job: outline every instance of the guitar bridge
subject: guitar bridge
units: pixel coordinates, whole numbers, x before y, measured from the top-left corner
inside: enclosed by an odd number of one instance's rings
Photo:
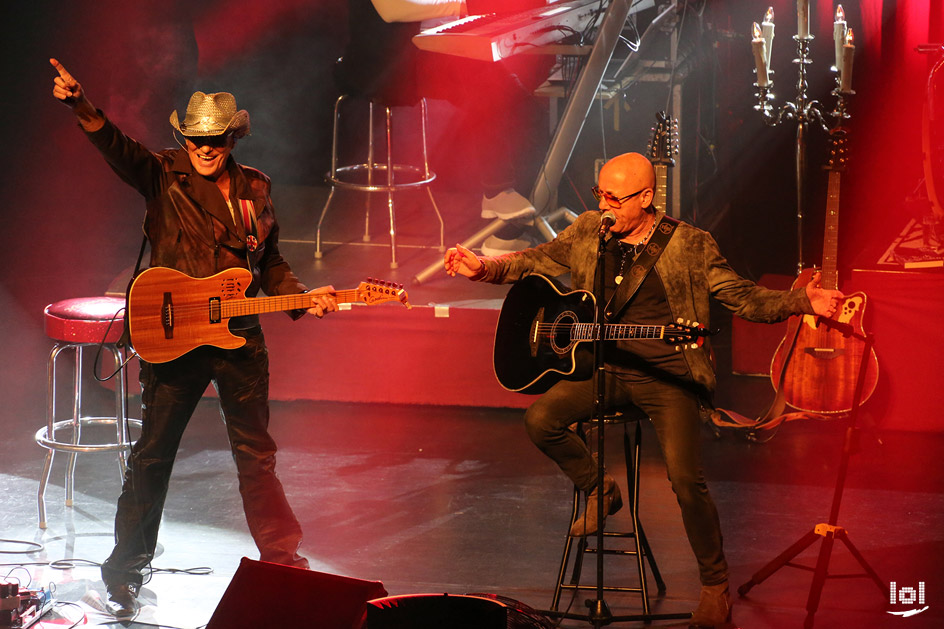
[[[163,292],[163,301],[161,309],[161,323],[164,330],[165,339],[173,339],[174,319],[174,310],[171,292]]]

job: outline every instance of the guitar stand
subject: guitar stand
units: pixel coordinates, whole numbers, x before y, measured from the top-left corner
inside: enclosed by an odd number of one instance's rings
[[[883,598],[887,595],[887,586],[850,540],[845,529],[838,525],[838,515],[850,458],[858,449],[859,429],[856,425],[868,360],[874,340],[872,335],[856,333],[853,327],[821,316],[820,323],[838,330],[844,335],[851,335],[865,342],[854,394],[849,426],[846,431],[828,523],[819,524],[753,575],[750,580],[738,587],[738,595],[743,598],[756,585],[760,584],[782,567],[786,566],[809,570],[809,567],[791,563],[794,558],[821,538],[823,543],[820,548],[816,565],[812,570],[814,574],[806,606],[807,613],[804,623],[804,629],[809,629],[813,626],[814,616],[817,611],[825,581],[830,578],[870,578],[879,589]],[[828,574],[828,567],[833,544],[837,538],[844,544],[865,572],[858,574]]]

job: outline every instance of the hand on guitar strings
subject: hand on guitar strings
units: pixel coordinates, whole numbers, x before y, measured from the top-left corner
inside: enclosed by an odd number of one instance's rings
[[[338,311],[336,292],[333,286],[329,285],[312,290],[308,294],[311,298],[312,306],[306,311],[320,319],[330,312]]]
[[[843,293],[837,290],[825,289],[821,287],[821,273],[817,271],[813,275],[810,281],[805,287],[806,293],[811,303],[815,314],[829,318],[833,318],[844,298]]]
[[[479,274],[482,270],[484,265],[480,259],[471,251],[459,244],[454,247],[447,250],[444,256],[444,266],[447,273],[451,276],[462,275],[466,277],[473,277]]]

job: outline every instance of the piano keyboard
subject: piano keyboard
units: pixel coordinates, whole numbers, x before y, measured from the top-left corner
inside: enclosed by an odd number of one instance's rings
[[[411,39],[419,49],[487,61],[498,61],[531,48],[557,43],[572,33],[582,31],[592,23],[602,18],[604,12],[599,10],[601,0],[568,0],[513,14],[491,14],[470,16],[451,21],[422,31]],[[654,0],[634,0],[630,14],[654,6]]]

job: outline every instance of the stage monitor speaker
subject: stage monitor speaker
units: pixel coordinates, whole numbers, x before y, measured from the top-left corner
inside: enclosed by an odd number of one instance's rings
[[[475,596],[440,594],[411,594],[377,599],[367,602],[366,629],[483,629],[506,629],[508,616],[506,607],[497,601]]]
[[[205,629],[283,629],[287,627],[316,627],[326,629],[358,629],[363,626],[367,601],[388,595],[382,583],[329,574],[243,558],[238,568]]]

